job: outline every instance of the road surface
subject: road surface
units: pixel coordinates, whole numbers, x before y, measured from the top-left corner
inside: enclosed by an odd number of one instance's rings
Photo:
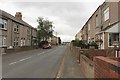
[[[61,61],[64,55],[65,51],[67,47],[68,46],[59,46],[55,47],[51,49],[40,49],[28,51],[12,54],[8,55],[4,55],[2,58],[2,77],[5,78],[55,78],[60,66]]]

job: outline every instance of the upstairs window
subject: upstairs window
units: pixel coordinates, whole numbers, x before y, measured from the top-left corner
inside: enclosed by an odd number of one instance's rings
[[[88,31],[90,31],[90,24],[88,24]]]
[[[27,35],[30,35],[30,28],[28,28],[27,31]]]
[[[109,7],[105,9],[103,14],[104,20],[105,21],[109,19]]]
[[[19,25],[18,24],[14,24],[14,32],[19,32]]]
[[[5,29],[6,31],[7,27],[7,20],[1,19],[0,17],[0,29]]]
[[[96,27],[99,27],[99,24],[98,15],[96,15]]]

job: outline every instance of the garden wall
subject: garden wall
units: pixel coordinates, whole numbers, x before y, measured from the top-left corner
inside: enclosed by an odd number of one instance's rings
[[[119,57],[118,59],[117,58],[113,60],[114,59],[108,58],[108,57],[98,56],[98,57],[95,57],[95,78],[120,78],[120,62],[118,60],[120,59]],[[117,59],[117,60],[116,60]]]

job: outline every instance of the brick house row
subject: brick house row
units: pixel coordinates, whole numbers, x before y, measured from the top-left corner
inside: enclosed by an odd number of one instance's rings
[[[8,13],[4,11],[0,10],[0,49],[3,53],[4,52],[9,49],[17,49],[23,47],[32,47],[36,45],[36,39],[37,29],[32,27],[32,26],[27,23],[26,22],[22,20],[22,16],[21,12],[16,12],[15,17]]]
[[[120,42],[120,1],[116,2],[107,2],[105,1],[102,5],[101,4],[88,20],[82,28],[76,35],[75,38],[81,40],[83,40],[87,42],[95,41],[99,46],[100,49],[105,49],[113,47],[113,43],[116,42]]]

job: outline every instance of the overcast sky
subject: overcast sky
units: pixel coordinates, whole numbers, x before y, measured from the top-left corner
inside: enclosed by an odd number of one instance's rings
[[[75,34],[78,32],[88,19],[99,6],[100,5],[105,1],[103,0],[71,0],[59,0],[61,1],[53,0],[44,0],[39,1],[33,0],[20,1],[18,0],[17,2],[14,0],[9,2],[5,0],[4,0],[0,2],[0,9],[1,9],[13,15],[14,16],[16,12],[22,12],[23,18],[24,21],[28,23],[34,27],[37,27],[37,19],[38,17],[42,17],[51,21],[53,21],[54,29],[55,30],[54,35],[57,31],[57,36],[61,37],[62,41],[70,41],[74,39],[75,38]]]

